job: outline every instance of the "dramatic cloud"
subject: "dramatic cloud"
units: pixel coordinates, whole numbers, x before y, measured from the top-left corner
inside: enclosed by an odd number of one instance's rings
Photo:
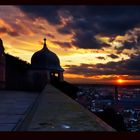
[[[68,73],[78,74],[83,75],[89,77],[87,76],[104,75],[132,75],[130,76],[135,75],[133,76],[138,75],[140,75],[140,55],[136,56],[134,56],[129,59],[121,61],[115,62],[109,62],[105,64],[103,64],[99,63],[95,65],[89,64],[81,64],[80,66],[74,65],[66,65],[67,68],[66,71]]]
[[[29,6],[20,6],[21,10],[28,12],[30,17],[30,18],[34,19],[32,18],[40,17],[47,18],[47,19],[50,23],[54,25],[62,23],[61,22],[61,21],[58,11],[61,7],[57,6],[45,6],[41,5],[37,6],[33,5],[35,6],[31,6],[27,5]]]
[[[124,35],[129,29],[133,29],[135,27],[140,27],[140,10],[139,6],[21,6],[20,8],[29,15],[32,19],[39,16],[44,18],[47,19],[50,24],[55,25],[61,25],[57,28],[60,33],[65,34],[70,34],[74,33],[73,37],[73,41],[72,44],[80,48],[89,49],[99,49],[105,45],[95,39],[95,35],[96,35],[100,34],[112,37],[110,36]],[[123,47],[130,48],[134,45],[127,42],[123,45],[125,46]]]
[[[72,47],[70,43],[69,42],[65,42],[55,41],[51,41],[51,42],[60,46],[61,47],[67,48],[71,48]]]
[[[101,78],[102,74],[106,77],[114,77],[114,75],[127,75],[131,79],[136,79],[140,77],[140,10],[140,6],[72,6],[65,6],[61,5],[55,6],[48,5],[30,6],[23,5],[25,6],[0,6],[0,33],[1,37],[4,41],[7,51],[16,56],[18,56],[29,61],[32,54],[37,51],[41,49],[43,41],[42,38],[46,37],[48,39],[47,44],[51,50],[57,54],[60,58],[62,66],[66,66],[66,76],[70,78],[77,79],[73,76],[86,77],[92,80],[92,78],[96,77]],[[24,51],[24,50],[31,51],[28,53]]]
[[[100,57],[95,57],[101,60],[105,60],[105,57],[99,56]]]
[[[0,34],[7,34],[11,36],[15,36],[13,37],[18,36],[19,36],[19,34],[16,29],[15,29],[9,24],[4,21],[5,20],[0,19]]]
[[[133,50],[139,51],[140,41],[140,26],[139,28],[135,28],[127,31],[123,37],[122,35],[123,39],[119,41],[116,42],[119,43],[120,43],[120,47],[116,47],[116,49],[118,53],[122,53],[124,49],[130,50],[135,49]]]
[[[46,36],[50,38],[54,39],[55,37],[53,34],[49,33],[47,33]]]
[[[97,64],[96,67],[100,69],[101,68],[105,69],[106,70],[110,69],[112,70],[112,74],[125,75],[125,74],[128,75],[140,75],[140,55],[135,55],[137,56],[131,56],[131,58],[126,60],[115,62],[109,62],[106,64]]]
[[[85,32],[79,31],[78,30],[74,36],[72,43],[74,45],[80,47],[78,48],[83,48],[87,49],[85,48],[90,49],[100,49],[102,47],[100,43],[100,42],[97,41],[94,36],[93,32],[89,31]]]
[[[32,28],[27,27],[29,26],[26,26],[30,24],[26,24],[24,21],[18,20],[16,22],[14,21],[10,21],[10,23],[8,18],[8,20],[5,18],[1,19],[0,17],[0,32],[2,33],[6,33],[11,36],[13,37],[18,36],[22,35],[20,34],[29,35],[29,36],[34,33],[31,29]],[[15,18],[14,20],[16,20]]]
[[[107,55],[113,59],[120,58],[118,56],[114,54],[109,54],[111,55]]]
[[[15,6],[0,6],[0,25],[1,33],[4,32],[11,36],[12,37],[25,35],[30,36],[34,36],[38,34],[45,35],[50,38],[54,38],[54,35],[47,30],[45,24],[46,26],[46,22],[38,18],[34,18],[34,19],[31,18],[22,11],[19,7]]]
[[[16,37],[14,36],[19,36],[19,33],[17,31],[11,30],[13,31],[6,29],[8,28],[2,27],[0,29],[0,34],[5,34],[6,33],[11,36]]]

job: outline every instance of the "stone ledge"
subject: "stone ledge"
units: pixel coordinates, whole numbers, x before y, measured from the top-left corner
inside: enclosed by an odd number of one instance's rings
[[[28,126],[24,127],[24,129],[21,128],[20,130],[25,131],[115,131],[113,128],[108,125],[94,114],[87,110],[82,106],[60,91],[51,85],[48,84],[45,88],[41,94],[40,99],[39,97],[38,105],[35,110],[34,115],[33,114],[31,119],[30,117],[30,123],[28,120]]]

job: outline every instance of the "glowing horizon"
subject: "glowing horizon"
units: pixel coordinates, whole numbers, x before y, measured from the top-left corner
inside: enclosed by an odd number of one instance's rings
[[[47,39],[47,47],[59,57],[61,66],[65,69],[64,78],[70,82],[75,83],[116,83],[116,80],[121,77],[123,80],[122,84],[140,84],[140,67],[139,69],[140,61],[140,49],[139,40],[140,26],[133,26],[127,29],[120,28],[120,23],[113,18],[111,10],[107,15],[110,20],[106,20],[102,12],[102,7],[96,8],[96,6],[93,6],[92,10],[87,6],[77,6],[76,12],[72,10],[73,6],[69,7],[61,6],[56,7],[50,6],[41,6],[38,8],[46,10],[45,15],[43,11],[39,10],[33,6],[0,6],[0,38],[2,38],[5,49],[5,52],[10,54],[30,63],[31,58],[33,54],[41,49],[44,37],[48,38]],[[116,26],[110,23],[110,21],[115,22]],[[129,17],[128,16],[127,12],[123,16]],[[129,21],[133,20],[131,15]],[[119,12],[117,16],[121,18]],[[132,9],[137,9],[135,8],[132,5]],[[140,15],[139,11],[136,15]],[[111,28],[107,26],[111,24]],[[129,8],[126,8],[129,13]],[[47,10],[50,10],[48,15]],[[122,20],[126,18],[122,18]]]

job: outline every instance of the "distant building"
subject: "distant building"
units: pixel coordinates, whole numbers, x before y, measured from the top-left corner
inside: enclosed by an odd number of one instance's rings
[[[5,56],[3,43],[1,39],[0,40],[0,89],[4,89],[5,87],[5,64],[6,66],[5,60]]]

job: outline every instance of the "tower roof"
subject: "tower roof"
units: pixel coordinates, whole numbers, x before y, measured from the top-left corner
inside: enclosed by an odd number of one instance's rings
[[[44,38],[44,44],[42,49],[34,53],[31,59],[31,65],[32,69],[45,69],[52,70],[63,71],[63,70],[60,65],[60,62],[58,56],[47,48],[46,42],[46,38]]]

